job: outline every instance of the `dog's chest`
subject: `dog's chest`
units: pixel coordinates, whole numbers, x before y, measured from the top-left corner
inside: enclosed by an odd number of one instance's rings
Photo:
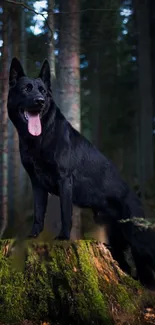
[[[40,160],[35,159],[37,160],[33,160],[33,164],[34,172],[36,178],[41,185],[49,189],[49,187],[54,186],[55,181],[54,180],[54,173],[52,171],[51,165],[45,163],[43,159],[38,159]]]
[[[30,151],[26,151],[21,154],[21,159],[23,164],[28,172],[29,174],[29,169],[32,176],[33,177],[37,180],[39,184],[45,188],[50,192],[55,185],[57,180],[57,167],[53,157],[50,154],[50,158],[42,152],[33,152],[29,150]]]

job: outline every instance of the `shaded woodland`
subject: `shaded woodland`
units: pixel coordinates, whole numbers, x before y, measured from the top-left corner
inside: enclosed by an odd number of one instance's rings
[[[90,210],[80,210],[74,207],[71,241],[66,242],[57,242],[52,240],[60,228],[60,206],[58,197],[49,196],[48,208],[44,230],[37,240],[24,241],[20,238],[26,234],[31,226],[33,215],[33,199],[30,181],[21,163],[19,153],[18,135],[7,114],[8,77],[10,64],[13,57],[17,57],[21,62],[26,73],[31,77],[37,77],[44,59],[48,58],[50,65],[53,96],[56,103],[73,126],[83,134],[103,153],[115,163],[122,176],[136,192],[143,202],[147,219],[154,223],[155,219],[155,70],[155,0],[39,0],[0,0],[0,240],[0,291],[0,324],[41,325],[66,325],[97,324],[138,325],[155,324],[155,296],[138,282],[124,273],[113,259],[109,251],[101,242],[108,243],[105,229],[95,225]],[[136,278],[135,266],[132,260],[131,252],[127,252],[127,258],[132,269],[132,276]],[[87,240],[72,241],[79,238]],[[92,237],[98,241],[91,241]]]
[[[153,0],[121,0],[102,0],[94,1],[82,0],[36,1],[26,0],[22,1],[4,0],[0,2],[0,143],[0,231],[1,237],[14,236],[31,222],[33,211],[31,187],[28,177],[22,166],[19,158],[18,139],[16,130],[8,119],[7,112],[8,72],[12,57],[16,56],[22,63],[27,74],[32,77],[37,75],[44,58],[48,58],[50,65],[54,99],[64,114],[74,126],[80,131],[108,157],[114,161],[123,177],[143,200],[147,217],[153,220],[155,207],[154,201],[155,197],[154,175],[155,165],[154,135],[155,131],[155,100],[154,96],[155,76],[155,41],[155,4]],[[49,199],[48,221],[52,231],[56,231],[59,226],[59,202],[55,199]],[[79,211],[75,210],[75,233],[73,237],[78,237],[78,232],[83,234],[89,231],[89,221],[80,220]],[[82,212],[85,216],[88,212]],[[90,226],[92,231],[91,219]]]

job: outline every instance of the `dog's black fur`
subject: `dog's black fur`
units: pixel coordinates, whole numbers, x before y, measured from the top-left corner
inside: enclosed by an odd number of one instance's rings
[[[82,207],[90,207],[94,212],[94,217],[97,222],[100,218],[103,223],[105,216],[111,226],[110,239],[113,255],[118,261],[123,269],[129,272],[129,267],[124,258],[124,250],[130,246],[137,269],[139,279],[144,283],[152,285],[154,280],[155,260],[155,245],[154,234],[145,228],[141,229],[130,220],[134,217],[143,218],[144,214],[140,200],[121,178],[114,165],[87,140],[78,132],[72,127],[62,114],[56,105],[53,100],[50,79],[50,71],[48,61],[45,60],[38,78],[36,79],[31,79],[26,76],[20,63],[15,57],[11,64],[9,80],[8,111],[9,116],[18,131],[21,160],[31,180],[34,194],[34,222],[30,236],[37,237],[44,227],[44,219],[47,203],[48,193],[55,194],[60,197],[62,227],[58,239],[69,239],[72,225],[72,204]],[[37,136],[31,134],[28,130],[28,124],[23,111],[33,114],[40,113],[40,118],[42,127],[41,134]],[[118,222],[124,218],[127,222]]]

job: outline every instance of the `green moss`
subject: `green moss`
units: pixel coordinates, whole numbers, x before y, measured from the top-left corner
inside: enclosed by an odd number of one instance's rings
[[[16,272],[16,271],[12,266],[11,259],[7,258],[2,254],[2,249],[0,252],[0,320],[5,322],[6,321],[9,323],[23,319],[24,314],[24,310],[25,310],[27,306],[27,302],[25,298],[25,282],[23,273]]]
[[[59,269],[56,257],[56,251],[57,250],[54,249],[50,250],[50,254],[49,252],[50,258],[49,265],[52,270],[53,273],[57,274],[59,271]]]
[[[130,294],[125,287],[119,284],[117,284],[117,286],[115,288],[115,296],[117,301],[121,307],[123,311],[128,312],[126,313],[131,313],[131,314],[135,312],[136,310],[136,306],[134,297],[132,292],[130,296]]]
[[[112,298],[116,303],[120,305],[122,311],[128,314],[134,314],[140,305],[140,297],[137,301],[137,292],[141,287],[139,283],[126,276],[120,278],[121,283],[109,282],[105,281],[103,275],[99,275],[93,260],[93,256],[100,259],[102,264],[102,257],[95,245],[90,241],[81,241],[67,244],[63,243],[54,243],[53,246],[32,241],[28,243],[20,250],[16,250],[10,258],[3,255],[3,250],[4,242],[0,244],[0,321],[5,322],[10,324],[19,322],[25,319],[29,319],[39,321],[49,321],[63,325],[67,323],[77,325],[93,325],[110,324],[114,322],[109,314],[110,299]],[[18,267],[20,263],[23,267]]]
[[[99,324],[106,322],[106,324],[110,324],[111,322],[108,312],[107,304],[106,300],[102,294],[99,289],[97,272],[93,263],[91,260],[91,256],[89,248],[90,242],[78,241],[80,242],[75,243],[68,247],[64,246],[57,246],[50,254],[53,260],[49,262],[54,272],[57,279],[57,296],[59,296],[59,302],[61,299],[61,306],[63,303],[63,309],[67,308],[70,316],[70,320],[73,319],[81,324],[84,323],[89,325],[94,323]]]
[[[135,280],[131,277],[127,275],[125,275],[125,276],[121,278],[121,280],[122,284],[126,285],[128,288],[134,290],[134,292],[139,290],[143,290],[142,285],[140,284],[141,283]]]
[[[33,319],[43,319],[47,317],[48,313],[49,305],[49,301],[53,301],[54,303],[54,293],[53,293],[51,284],[48,272],[47,262],[46,259],[40,257],[38,253],[33,249],[30,254],[30,249],[29,252],[28,257],[26,262],[26,266],[25,279],[27,284],[26,289],[26,294],[29,298],[29,303],[27,309],[27,315],[31,315],[32,320]],[[37,250],[41,249],[39,248],[41,247],[37,246]]]
[[[107,302],[105,298],[100,291],[99,287],[98,278],[97,272],[93,263],[91,259],[90,248],[90,243],[88,240],[87,242],[81,241],[77,247],[78,254],[79,258],[79,264],[81,272],[81,278],[79,281],[80,286],[78,294],[76,296],[78,313],[85,319],[91,319],[96,317],[96,323],[105,322],[110,324],[110,318],[108,313]]]

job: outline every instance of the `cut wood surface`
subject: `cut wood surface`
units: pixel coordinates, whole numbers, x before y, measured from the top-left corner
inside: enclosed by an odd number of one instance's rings
[[[136,281],[124,273],[113,259],[109,251],[103,244],[91,241],[61,242],[54,241],[49,243],[43,243],[38,240],[28,241],[18,244],[11,240],[2,240],[0,243],[0,325],[7,324],[34,325],[77,325],[94,325],[115,324],[119,325],[135,324],[133,325],[155,324],[155,294],[145,289]]]

